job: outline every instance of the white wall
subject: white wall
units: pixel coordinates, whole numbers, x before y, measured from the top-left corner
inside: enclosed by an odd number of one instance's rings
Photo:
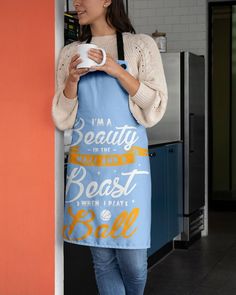
[[[206,38],[207,0],[129,0],[129,16],[138,34],[139,33],[145,33],[150,35],[152,33],[156,30],[167,33],[167,47],[169,52],[184,50],[193,52],[197,54],[206,54]]]

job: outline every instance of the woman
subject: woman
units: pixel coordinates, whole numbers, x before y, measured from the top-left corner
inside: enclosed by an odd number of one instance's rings
[[[74,7],[78,14],[81,31],[79,40],[64,47],[60,53],[57,72],[57,91],[53,99],[52,114],[55,125],[61,130],[72,129],[72,142],[70,147],[67,174],[63,236],[65,241],[90,247],[93,260],[96,279],[100,295],[136,295],[143,294],[147,277],[147,250],[150,246],[151,198],[151,181],[146,128],[155,125],[165,113],[167,102],[167,90],[161,58],[156,44],[152,38],[144,34],[136,34],[124,10],[123,0],[74,0]],[[107,56],[105,65],[90,69],[76,69],[82,61],[76,52],[78,44],[88,42],[106,50]],[[88,57],[100,64],[103,54],[97,49],[90,49]]]

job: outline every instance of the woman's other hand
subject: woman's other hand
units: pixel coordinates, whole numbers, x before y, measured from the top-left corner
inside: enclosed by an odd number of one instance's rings
[[[102,66],[96,66],[91,68],[99,71],[103,71],[112,76],[116,78],[118,78],[120,75],[124,70],[116,61],[114,61],[112,57],[108,54],[106,54],[106,63]],[[98,49],[95,49],[91,48],[88,52],[88,57],[98,63],[98,64],[102,62],[103,58],[102,51]]]
[[[80,77],[88,73],[89,69],[87,68],[85,68],[77,69],[77,65],[81,63],[82,61],[79,54],[75,54],[71,59],[68,70],[69,70],[69,74],[66,81],[64,92],[64,94],[67,98],[74,99],[77,97],[77,84],[80,79]]]
[[[93,69],[106,72],[107,74],[112,76],[118,79],[118,80],[123,87],[129,94],[129,95],[134,96],[137,92],[140,86],[140,81],[135,78],[127,71],[122,68],[117,62],[116,63],[108,53],[105,65],[101,66],[93,67]],[[92,59],[98,63],[101,63],[102,59],[102,54],[101,50],[97,49],[90,49],[88,55],[88,57]]]
[[[78,69],[77,67],[82,61],[79,54],[75,54],[71,59],[71,61],[69,65],[69,74],[68,79],[70,82],[74,82],[77,83],[79,81],[80,77],[88,73],[89,69],[87,68],[82,68]]]

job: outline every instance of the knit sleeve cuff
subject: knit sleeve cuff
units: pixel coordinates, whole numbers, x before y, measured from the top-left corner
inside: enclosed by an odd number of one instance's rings
[[[135,95],[130,97],[132,101],[136,104],[141,108],[144,109],[148,107],[153,104],[156,95],[156,91],[151,88],[147,86],[142,82],[140,82],[140,85]]]
[[[64,94],[63,90],[62,89],[60,95],[59,100],[59,104],[60,108],[66,111],[67,112],[71,112],[74,108],[75,105],[77,101],[77,96],[71,99],[66,97]]]

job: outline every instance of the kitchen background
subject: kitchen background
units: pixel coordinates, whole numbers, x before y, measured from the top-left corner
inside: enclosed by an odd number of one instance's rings
[[[4,44],[1,48],[1,79],[0,122],[1,133],[0,196],[1,202],[0,213],[1,225],[0,278],[0,294],[7,295],[63,295],[64,285],[64,272],[63,241],[60,236],[63,222],[64,172],[64,157],[63,134],[54,128],[51,116],[51,104],[55,89],[55,70],[59,52],[64,44],[64,0],[40,0],[25,0],[23,4],[17,0],[1,2],[0,32]],[[221,12],[215,7],[210,20],[214,20],[214,31],[212,35],[214,42],[213,52],[208,52],[208,38],[213,26],[208,26],[208,7],[208,1],[169,1],[157,0],[149,1],[129,0],[129,15],[138,32],[150,34],[157,29],[167,34],[167,54],[185,50],[205,56],[205,85],[206,97],[209,102],[205,107],[206,114],[212,116],[212,97],[207,91],[213,73],[215,82],[211,84],[218,112],[214,112],[214,132],[218,148],[213,159],[212,144],[209,148],[209,170],[206,163],[206,171],[216,171],[214,184],[221,192],[214,197],[231,198],[229,192],[235,185],[235,136],[235,103],[232,98],[236,97],[235,93],[236,57],[236,31],[235,8],[232,15],[227,7]],[[205,219],[204,237],[194,243],[190,250],[174,250],[151,270],[149,276],[153,283],[149,287],[149,294],[201,294],[236,294],[235,276],[236,258],[235,212],[218,212],[209,210],[209,232],[206,236],[208,218]],[[68,275],[78,280],[76,260],[76,255],[71,258],[75,264],[64,267],[71,272],[65,273],[68,282]],[[175,150],[178,155],[181,149],[162,148],[162,155],[174,155]],[[222,3],[236,5],[236,1],[213,1],[222,7]],[[213,133],[208,131],[206,118],[205,136],[211,140]],[[71,251],[66,253],[67,257],[76,253]],[[219,169],[213,169],[216,162]],[[90,278],[87,286],[92,286]],[[230,48],[228,41],[233,41]],[[206,201],[205,212],[208,212]],[[215,58],[208,59],[208,55]]]

